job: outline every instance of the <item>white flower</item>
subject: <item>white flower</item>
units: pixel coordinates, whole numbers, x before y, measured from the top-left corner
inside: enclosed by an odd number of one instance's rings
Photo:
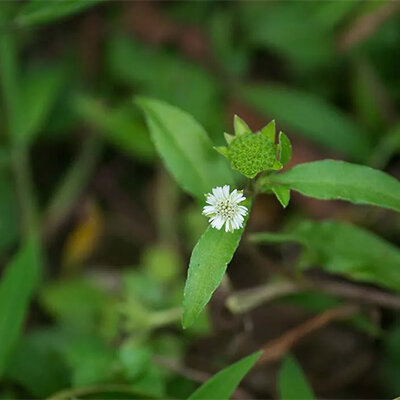
[[[245,198],[242,191],[234,190],[230,193],[230,185],[224,185],[226,186],[213,188],[211,193],[206,194],[206,201],[209,205],[204,206],[203,210],[203,214],[210,218],[209,220],[212,227],[220,230],[225,223],[225,232],[232,232],[236,229],[239,229],[243,227],[244,217],[247,213],[247,207],[238,204],[246,199]]]

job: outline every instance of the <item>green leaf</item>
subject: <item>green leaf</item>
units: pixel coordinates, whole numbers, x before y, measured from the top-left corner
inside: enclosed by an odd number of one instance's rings
[[[316,399],[311,388],[307,381],[303,371],[297,362],[293,357],[289,356],[283,361],[279,375],[279,392],[281,400],[306,400],[304,399],[311,400]]]
[[[270,188],[283,207],[286,208],[289,203],[290,199],[290,189],[282,185],[271,185]]]
[[[291,160],[292,154],[292,146],[290,141],[288,137],[282,132],[280,132],[279,135],[279,151],[280,155],[279,156],[279,160],[282,164],[284,166]]]
[[[224,128],[223,121],[223,106],[221,100],[223,96],[223,91],[220,81],[207,70],[203,68],[197,63],[191,62],[168,49],[156,46],[148,46],[127,35],[116,35],[111,37],[107,44],[106,53],[106,59],[109,72],[116,83],[120,83],[135,90],[135,94],[158,99],[179,108],[193,116],[198,121],[212,134],[221,132]]]
[[[307,196],[327,200],[337,199],[346,200],[356,204],[364,204],[373,205],[394,210],[400,212],[400,185],[399,181],[383,172],[369,167],[335,160],[323,160],[298,165],[287,171],[270,177],[272,183],[282,184]]]
[[[206,382],[189,397],[189,400],[200,400],[219,399],[217,400],[229,399],[234,392],[239,383],[254,365],[262,354],[262,352],[260,351],[244,358],[219,372]]]
[[[25,4],[21,9],[14,21],[19,27],[24,27],[49,23],[76,13],[80,12],[105,0],[63,0],[61,1],[44,2],[38,1],[32,1]]]
[[[28,73],[23,85],[24,90],[21,93],[21,101],[23,105],[24,112],[24,116],[21,130],[18,134],[17,140],[24,143],[31,142],[40,131],[51,111],[57,97],[60,92],[63,82],[64,84],[65,75],[63,70],[59,68],[47,68]]]
[[[186,328],[192,325],[202,310],[210,300],[213,293],[218,287],[231,260],[239,244],[244,228],[230,232],[226,232],[222,229],[218,230],[209,226],[194,248],[191,257],[184,291],[183,310],[183,327]]]
[[[61,332],[53,328],[39,328],[21,338],[7,366],[5,373],[5,378],[8,381],[16,382],[36,398],[46,398],[56,392],[69,385],[69,374],[60,354],[59,354],[63,339]],[[26,360],[35,360],[35,362],[29,362]]]
[[[245,133],[247,133],[252,132],[248,125],[238,116],[236,115],[234,115],[234,131],[236,136],[239,136]]]
[[[145,113],[152,138],[157,150],[171,173],[182,188],[202,201],[205,194],[214,187],[232,183],[232,175],[226,161],[215,152],[211,142],[203,128],[187,113],[177,108],[157,100],[146,98],[140,98],[136,101]]]
[[[305,250],[303,257],[303,267],[309,267],[318,266],[329,272],[354,280],[376,284],[386,288],[400,292],[400,249],[376,235],[366,230],[349,224],[330,221],[320,222],[304,221],[286,233],[263,233],[252,235],[251,240],[261,243],[271,242],[275,243],[291,241],[297,242],[304,246]]]
[[[243,86],[239,92],[242,98],[261,112],[268,116],[272,115],[289,128],[325,147],[339,152],[357,161],[364,160],[368,157],[371,149],[367,134],[358,128],[358,126],[339,110],[324,100],[311,94],[275,85],[258,85],[256,86]]]
[[[18,238],[19,228],[17,200],[15,194],[11,181],[8,177],[1,173],[0,178],[0,250],[0,254],[4,253],[10,246],[14,245]]]
[[[29,240],[22,247],[7,266],[0,283],[0,375],[2,375],[6,367],[10,355],[19,337],[28,307],[39,278],[41,263],[37,240],[38,239],[32,235]]]
[[[261,133],[264,137],[268,139],[273,143],[275,143],[276,129],[275,120],[273,120],[265,126],[261,131]]]
[[[148,161],[153,160],[155,154],[155,150],[145,126],[133,108],[132,104],[123,104],[113,109],[111,109],[92,97],[82,96],[75,99],[75,107],[78,114],[87,121],[87,123],[96,128],[103,137],[120,150],[133,156],[142,161]]]

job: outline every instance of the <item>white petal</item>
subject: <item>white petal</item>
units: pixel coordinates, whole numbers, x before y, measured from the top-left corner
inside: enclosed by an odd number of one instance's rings
[[[209,205],[211,206],[204,206],[203,209],[203,214],[206,215],[216,214],[217,210],[216,210],[215,206]]]
[[[224,187],[223,185],[222,191],[223,189],[224,198],[227,199],[228,199],[230,190],[230,186],[229,185],[225,185]]]
[[[225,232],[228,232],[230,230],[229,227],[229,220],[227,220],[225,224]]]
[[[242,215],[246,215],[248,210],[247,209],[245,206],[241,206],[239,205],[237,210],[238,214]]]
[[[215,205],[217,202],[217,200],[215,196],[211,194],[208,194],[208,196],[206,200],[206,203],[213,205]]]

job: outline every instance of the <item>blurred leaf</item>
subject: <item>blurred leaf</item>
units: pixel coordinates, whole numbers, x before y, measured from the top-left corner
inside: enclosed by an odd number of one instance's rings
[[[226,161],[213,150],[211,142],[203,128],[188,114],[170,105],[153,99],[139,98],[137,102],[145,114],[154,143],[165,164],[180,186],[186,191],[202,201],[206,193],[210,191],[213,187],[232,183],[232,176]]]
[[[115,81],[123,83],[134,89],[135,93],[146,96],[156,98],[179,108],[187,112],[212,132],[222,130],[222,118],[223,112],[221,100],[222,90],[217,79],[206,70],[202,68],[197,64],[188,61],[177,54],[154,47],[147,46],[126,36],[114,36],[109,40],[107,59],[112,77]]]
[[[400,392],[400,325],[398,321],[387,333],[384,338],[383,345],[382,364],[380,377],[383,383],[382,387],[388,398],[396,398]]]
[[[154,364],[150,364],[149,367],[144,374],[139,377],[135,382],[131,384],[133,390],[134,390],[146,397],[157,398],[167,398],[165,393],[166,389],[166,383],[162,368]]]
[[[85,214],[82,220],[79,221],[66,239],[63,249],[62,258],[62,263],[65,268],[70,269],[74,269],[86,261],[92,254],[98,244],[104,228],[103,216],[100,209],[98,207],[94,202],[87,202],[85,209]]]
[[[388,132],[384,134],[380,141],[375,148],[371,157],[370,164],[376,168],[383,168],[387,165],[394,155],[400,153],[400,123],[396,123]]]
[[[33,292],[39,280],[41,267],[41,259],[38,246],[37,237],[33,233],[29,239],[16,254],[6,268],[4,273],[0,282],[0,376],[4,373],[9,357],[12,352],[20,334]]]
[[[250,62],[250,53],[240,41],[240,36],[236,38],[235,31],[235,23],[233,10],[224,8],[213,13],[210,23],[210,29],[209,29],[214,55],[219,62],[221,67],[230,74],[236,76],[242,76],[248,71]]]
[[[53,67],[51,68],[43,68],[31,71],[25,76],[21,86],[23,89],[21,92],[21,101],[24,111],[24,116],[21,128],[21,132],[18,132],[17,141],[24,143],[31,143],[43,127],[51,111],[57,97],[60,92],[66,77],[64,71],[61,67]]]
[[[334,199],[346,200],[356,204],[368,204],[390,209],[400,212],[400,182],[391,176],[379,170],[376,170],[366,166],[348,163],[342,161],[330,160],[324,160],[300,164],[285,172],[271,176],[271,182],[281,184],[299,192],[306,196],[327,200]]]
[[[102,308],[108,300],[104,291],[99,288],[87,279],[82,278],[80,279],[65,279],[58,281],[54,281],[43,288],[40,297],[42,305],[50,314],[61,322],[65,322],[70,326],[77,327],[92,328],[100,314]]]
[[[352,225],[339,222],[329,221],[320,223],[309,221],[305,221],[284,234],[262,233],[252,235],[252,240],[260,243],[293,241],[302,244],[305,248],[305,255],[303,263],[305,267],[318,266],[329,272],[347,277],[354,280],[376,284],[400,292],[400,250],[390,243],[368,231]]]
[[[257,352],[240,360],[219,372],[207,381],[190,396],[188,400],[194,400],[225,399],[229,399],[241,381],[258,360],[261,355],[261,352]]]
[[[342,112],[324,100],[311,94],[294,89],[286,88],[282,86],[261,84],[263,85],[251,85],[243,86],[239,91],[239,95],[246,101],[268,117],[272,117],[284,124],[290,129],[329,149],[337,151],[355,160],[365,160],[371,150],[367,135]]]
[[[332,60],[335,54],[333,37],[326,28],[314,18],[313,10],[316,6],[312,3],[291,3],[279,2],[259,2],[247,4],[241,4],[239,15],[247,41],[252,45],[271,50],[286,58],[290,65],[297,69],[308,70],[314,67],[323,65]]]
[[[19,227],[17,201],[14,190],[10,181],[5,174],[0,174],[0,245],[0,255],[4,253],[11,246],[18,240]]]
[[[352,95],[358,118],[364,127],[379,134],[381,129],[385,122],[381,111],[382,107],[381,103],[383,102],[382,97],[382,86],[377,77],[376,73],[371,65],[365,62],[357,62],[354,67],[352,82]]]
[[[181,261],[177,252],[173,249],[166,246],[158,245],[147,249],[143,256],[142,263],[149,277],[154,280],[164,284],[170,284],[176,282],[180,278],[181,266]]]
[[[118,356],[124,370],[124,374],[128,381],[134,381],[149,367],[151,354],[149,348],[148,348],[133,341],[130,341],[125,343],[119,348],[118,352]]]
[[[57,1],[46,2],[40,1],[30,1],[22,6],[14,21],[19,27],[27,27],[29,26],[50,23],[59,19],[75,14],[104,1],[105,0],[61,0]]]
[[[191,326],[202,310],[210,300],[213,293],[219,285],[225,273],[228,264],[231,260],[239,244],[245,226],[246,220],[244,221],[244,227],[233,232],[224,232],[224,230],[218,230],[209,226],[199,240],[193,250],[190,261],[187,278],[184,291],[183,310],[183,318],[182,323],[184,328]]]
[[[305,376],[301,368],[297,362],[293,357],[288,356],[284,360],[282,364],[279,376],[279,391],[281,400],[302,400],[306,399],[311,400],[315,399],[313,392],[307,381]]]
[[[44,398],[69,385],[69,378],[67,369],[61,358],[58,350],[59,346],[59,331],[42,328],[44,329],[33,331],[21,339],[16,348],[11,358],[5,374],[7,379],[16,382],[34,396],[38,398]]]
[[[114,373],[113,366],[116,356],[113,349],[100,339],[92,335],[77,336],[74,340],[70,341],[64,350],[64,354],[65,360],[72,372],[72,384],[74,387],[81,386],[87,386],[100,383],[104,384],[111,381]]]
[[[75,107],[77,111],[89,124],[93,126],[111,143],[124,152],[130,154],[139,160],[148,161],[152,160],[155,154],[153,145],[150,139],[148,132],[136,113],[131,104],[125,104],[113,109],[108,108],[99,101],[89,97],[79,97],[76,101]]]

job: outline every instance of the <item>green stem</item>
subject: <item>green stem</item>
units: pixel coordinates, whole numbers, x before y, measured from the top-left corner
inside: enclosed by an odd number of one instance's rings
[[[94,135],[90,135],[85,140],[80,153],[67,172],[64,179],[56,190],[48,207],[44,220],[43,226],[45,236],[49,237],[57,228],[61,224],[76,201],[83,188],[89,179],[92,173],[98,159],[101,153],[102,144],[98,137]]]

